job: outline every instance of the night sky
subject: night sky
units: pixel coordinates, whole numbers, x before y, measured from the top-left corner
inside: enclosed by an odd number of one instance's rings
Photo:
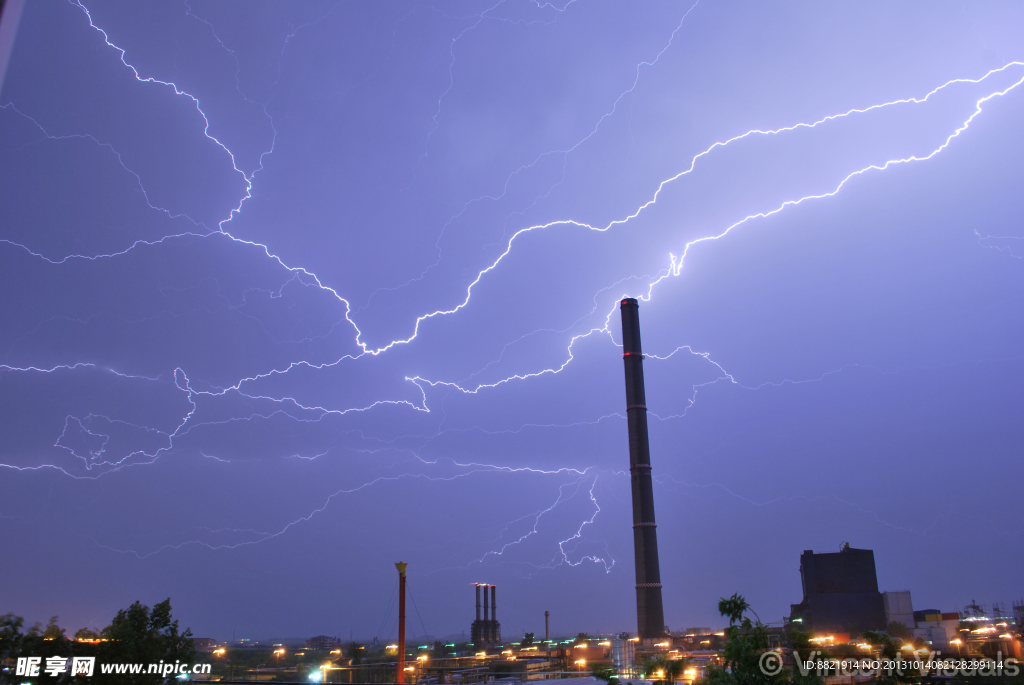
[[[176,616],[197,634],[219,638],[330,635],[394,638],[395,561],[409,561],[411,635],[468,635],[475,582],[495,583],[504,636],[543,631],[544,610],[556,635],[637,630],[619,299],[640,297],[666,622],[673,629],[720,625],[718,598],[741,592],[765,622],[778,622],[800,598],[800,552],[837,551],[844,542],[875,551],[880,590],[911,590],[915,607],[952,611],[967,604],[1020,597],[1024,349],[1024,4],[1010,3],[645,2],[510,0],[439,2],[165,2],[35,0],[26,4],[0,100],[0,610],[76,628],[105,626],[119,607],[171,598]]]

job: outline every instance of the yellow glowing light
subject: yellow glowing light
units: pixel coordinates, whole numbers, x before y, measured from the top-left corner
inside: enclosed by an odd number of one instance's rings
[[[1004,634],[1000,634],[999,637],[1005,639],[1012,639],[1012,635],[1008,634],[1010,633],[1006,633]]]
[[[417,661],[425,661],[429,658],[425,655],[422,655],[417,657]]]
[[[641,641],[639,637],[635,637],[633,638],[629,638],[629,641],[637,642]]]
[[[410,666],[411,667],[405,667],[404,671],[414,671],[414,668]]]
[[[574,645],[574,648],[587,648],[588,646],[588,645],[584,643],[585,644],[580,644]]]
[[[330,654],[340,654],[341,652],[341,650],[340,649],[330,650]]]
[[[653,646],[660,647],[668,647],[670,643],[666,641],[666,642],[655,643],[655,645]]]
[[[505,650],[501,652],[504,655],[510,655],[513,653],[512,650]]]
[[[599,646],[606,647],[610,647],[611,645],[610,641],[604,641],[606,642],[601,642],[600,641]]]
[[[724,637],[725,635],[724,631],[720,632],[715,633],[715,635],[720,637]]]
[[[475,654],[478,657],[484,657],[486,656],[486,652],[479,652]]]
[[[957,639],[950,640],[950,644],[958,644],[956,645],[962,644],[962,641],[961,640],[957,638]]]
[[[586,664],[586,660],[584,659],[578,659],[580,660],[576,660],[575,663],[580,665],[584,665]]]
[[[902,648],[904,650],[913,651],[913,646],[911,645],[903,645]]]
[[[274,654],[279,655],[281,655],[285,653],[285,650],[283,649],[278,649],[274,651]]]

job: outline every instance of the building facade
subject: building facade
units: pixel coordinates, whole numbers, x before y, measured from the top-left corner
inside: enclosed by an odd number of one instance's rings
[[[798,604],[791,605],[790,621],[803,631],[809,631],[815,636],[830,634],[859,634],[866,630],[885,630],[887,626],[885,606],[882,595],[878,590],[873,550],[852,548],[846,543],[838,553],[815,553],[811,550],[805,550],[801,557],[800,569],[803,593],[803,600]]]

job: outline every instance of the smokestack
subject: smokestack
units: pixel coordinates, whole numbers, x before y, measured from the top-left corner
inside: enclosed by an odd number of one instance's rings
[[[545,641],[549,641],[549,611],[546,609],[544,613],[545,617]]]
[[[623,336],[623,358],[624,362],[632,496],[638,625],[638,634],[642,641],[656,639],[665,636],[662,596],[652,484],[641,344],[637,299],[627,298],[620,302]]]
[[[407,563],[398,561],[395,565],[398,570],[400,575],[399,598],[399,622],[398,655],[396,684],[401,685],[405,684],[405,671],[406,625],[405,597],[406,591],[406,573]]]
[[[496,622],[496,585],[491,585],[491,612],[492,610],[491,619]]]
[[[488,585],[484,583],[483,590],[483,596],[484,602],[483,609],[484,621],[488,620],[489,614],[489,606],[488,589]]]
[[[481,620],[481,607],[480,588],[480,584],[476,582],[476,620],[479,621]]]

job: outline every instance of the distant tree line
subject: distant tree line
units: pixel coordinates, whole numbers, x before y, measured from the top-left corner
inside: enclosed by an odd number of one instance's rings
[[[37,624],[25,630],[23,618],[10,613],[0,616],[0,683],[22,683],[27,679],[14,675],[18,657],[42,657],[44,667],[48,657],[62,657],[70,660],[74,657],[96,657],[96,665],[92,681],[120,685],[146,685],[164,682],[164,676],[153,674],[100,674],[100,663],[195,663],[195,650],[190,629],[180,631],[178,621],[172,619],[170,598],[150,608],[137,601],[127,608],[118,611],[110,625],[97,632],[87,628],[79,629],[71,639],[57,623],[59,617],[53,616],[45,626]],[[57,676],[42,676],[42,682],[57,684],[86,682],[66,672]]]

